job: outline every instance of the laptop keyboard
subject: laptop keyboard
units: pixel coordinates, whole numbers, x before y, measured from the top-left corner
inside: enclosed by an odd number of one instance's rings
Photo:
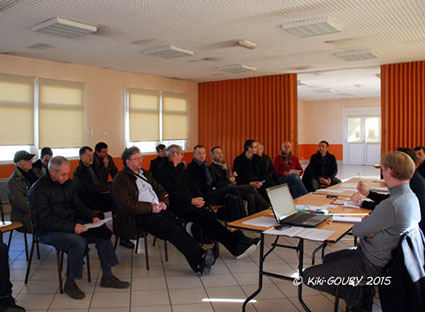
[[[296,213],[292,215],[291,215],[284,219],[284,222],[287,223],[294,223],[301,224],[308,220],[309,220],[313,217],[312,216],[305,213]]]

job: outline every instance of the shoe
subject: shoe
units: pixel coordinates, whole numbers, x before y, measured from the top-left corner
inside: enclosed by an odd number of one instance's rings
[[[134,249],[135,245],[134,243],[129,240],[130,239],[124,240],[120,239],[120,245],[126,248],[130,249]]]
[[[116,276],[112,275],[112,277],[108,279],[104,279],[102,278],[100,285],[101,287],[110,288],[124,289],[129,287],[130,285],[130,283],[119,280]]]
[[[212,249],[207,249],[202,256],[200,265],[199,266],[199,272],[201,276],[205,276],[209,274],[211,269],[211,267],[215,262],[216,261]]]
[[[64,293],[65,293],[71,297],[73,299],[80,300],[84,298],[85,296],[84,292],[79,289],[75,282],[75,281],[70,282],[68,281],[65,282]]]
[[[214,247],[213,245],[212,251],[214,255],[215,260],[219,258],[219,243],[217,242],[215,242]],[[215,264],[215,261],[214,262]]]
[[[241,243],[238,244],[231,253],[235,256],[237,260],[239,260],[247,257],[253,253],[256,249],[257,248],[257,244],[255,244],[247,245],[241,242]]]
[[[0,299],[0,311],[5,312],[24,312],[26,311],[23,307],[16,305],[15,301],[13,297],[10,297],[6,298]]]

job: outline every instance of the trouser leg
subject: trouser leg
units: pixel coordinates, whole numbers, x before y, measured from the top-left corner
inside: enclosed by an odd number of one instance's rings
[[[176,215],[188,221],[190,221],[201,226],[204,232],[208,233],[216,240],[221,243],[230,251],[234,249],[238,242],[238,239],[235,234],[226,229],[221,223],[216,220],[215,214],[209,211],[205,208],[198,208],[191,206],[182,206],[176,207],[175,205],[173,212]]]
[[[279,178],[279,182],[282,183],[286,183],[289,185],[292,196],[294,199],[304,195],[308,193],[308,192],[300,178],[296,175],[291,175],[287,176],[283,176]]]
[[[76,279],[81,279],[82,277],[83,262],[86,248],[87,248],[87,243],[85,238],[79,235],[73,233],[57,232],[51,232],[40,238],[41,242],[55,247],[64,250],[67,254],[67,272],[66,274],[67,278]]]
[[[341,180],[335,177],[331,178],[331,184],[329,185],[333,185],[341,183]]]
[[[146,232],[161,239],[170,241],[185,257],[192,269],[196,271],[198,269],[202,255],[204,251],[186,232],[176,221],[172,212],[166,210],[156,214],[137,215],[136,222],[137,226],[142,228]]]
[[[11,297],[12,293],[12,284],[10,281],[9,258],[8,255],[8,249],[6,245],[2,242],[0,242],[0,299],[7,298]]]
[[[102,237],[97,236],[95,233],[90,231],[83,233],[84,237],[85,237],[88,244],[95,243],[103,274],[103,278],[106,279],[112,277],[112,272],[110,268],[118,264],[118,261],[110,237],[109,239]]]
[[[318,179],[312,178],[311,181],[311,187],[313,192],[320,188],[320,183]]]
[[[208,192],[205,200],[207,205],[225,205],[226,213],[226,217],[228,221],[236,220],[246,216],[246,214],[243,205],[242,199],[239,192],[237,188],[230,186],[231,187],[222,187],[212,191]]]
[[[254,198],[255,202],[254,203],[254,211],[250,207],[249,210],[249,214],[250,214],[261,211],[267,209],[270,205],[261,195],[256,188],[250,185],[239,185],[237,186],[236,186],[239,190],[241,194],[248,194],[249,197]]]
[[[360,281],[366,281],[367,277],[379,276],[380,270],[375,267],[362,256],[359,250],[353,249],[346,249],[325,256],[323,264],[310,267],[303,271],[304,284],[320,291],[324,291],[335,296],[337,284],[340,284],[340,295],[346,302],[350,308],[354,307],[361,302],[364,287],[356,286]],[[355,285],[346,285],[351,280]]]

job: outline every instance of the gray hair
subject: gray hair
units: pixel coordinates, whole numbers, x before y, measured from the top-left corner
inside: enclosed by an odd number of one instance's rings
[[[282,150],[284,148],[284,144],[287,143],[289,143],[291,146],[292,148],[292,143],[289,141],[286,141],[282,142],[281,146]]]
[[[134,146],[127,148],[124,149],[124,150],[121,157],[123,162],[124,166],[127,166],[126,161],[130,159],[132,155],[137,154],[135,153],[140,153],[140,149],[138,147]]]
[[[52,160],[49,161],[48,168],[50,170],[52,170],[56,172],[59,171],[63,163],[68,164],[69,164],[69,162],[65,157],[61,156],[56,156],[50,159]]]
[[[170,145],[166,150],[166,156],[169,157],[173,155],[173,153],[179,153],[181,148],[181,146],[174,144]]]

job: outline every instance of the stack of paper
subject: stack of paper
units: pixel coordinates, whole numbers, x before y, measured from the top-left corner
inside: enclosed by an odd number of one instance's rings
[[[336,215],[332,217],[332,220],[335,222],[342,222],[353,223],[357,223],[362,221],[362,218],[358,217],[354,217],[340,216],[336,216]]]
[[[266,217],[262,216],[263,217],[260,217],[252,219],[242,222],[243,224],[252,226],[268,228],[269,227],[276,224],[277,223],[275,219],[275,218],[270,217]]]
[[[324,230],[313,228],[309,228],[293,226],[289,226],[291,227],[286,227],[279,230],[274,229],[276,228],[271,228],[263,232],[264,234],[275,235],[280,235],[292,237],[296,237],[311,240],[320,241],[324,241],[330,236],[334,233],[334,231]]]

